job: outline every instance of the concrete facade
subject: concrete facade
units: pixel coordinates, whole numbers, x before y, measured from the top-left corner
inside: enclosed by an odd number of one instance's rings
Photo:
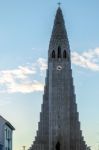
[[[52,34],[50,41],[48,55],[48,65],[47,76],[45,81],[45,85],[43,99],[42,110],[40,114],[40,121],[38,125],[38,128],[37,135],[34,142],[29,150],[86,150],[87,146],[82,135],[82,132],[80,128],[79,115],[78,111],[77,113],[77,108],[75,92],[73,82],[71,66],[70,50],[67,33],[65,27],[64,19],[63,17],[61,8],[59,7],[56,14],[53,27]]]
[[[12,134],[13,130],[15,130],[13,126],[6,120],[1,116],[0,117],[0,150],[12,150],[12,141],[13,137],[12,139]]]

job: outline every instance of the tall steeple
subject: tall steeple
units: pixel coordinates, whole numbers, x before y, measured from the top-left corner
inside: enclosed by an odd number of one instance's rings
[[[70,50],[67,33],[65,27],[64,19],[63,17],[61,8],[59,7],[57,10],[54,22],[54,24],[50,41],[48,55],[48,62],[47,77],[46,77],[44,90],[43,101],[42,107],[40,115],[40,121],[38,125],[38,128],[37,135],[33,144],[30,149],[31,150],[86,150],[87,146],[82,135],[82,132],[80,128],[79,115],[77,108],[75,92],[74,88],[73,81],[71,66],[70,54]]]
[[[51,56],[52,51],[53,53],[55,52],[56,55],[57,53],[58,46],[59,47],[61,47],[61,53],[63,53],[65,49],[66,53],[66,55],[67,53],[69,58],[70,56],[70,51],[68,38],[67,33],[65,26],[65,24],[61,8],[60,9],[60,5],[57,10],[54,22],[54,24],[51,37],[49,47],[49,59]],[[54,52],[53,51],[54,49]]]

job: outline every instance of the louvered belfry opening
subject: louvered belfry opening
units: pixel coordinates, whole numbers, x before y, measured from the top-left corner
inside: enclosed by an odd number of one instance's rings
[[[66,58],[67,57],[66,50],[64,50],[63,54],[63,58]]]
[[[53,49],[52,54],[52,58],[55,58],[55,51]]]
[[[58,58],[61,58],[61,48],[62,47],[58,46]]]

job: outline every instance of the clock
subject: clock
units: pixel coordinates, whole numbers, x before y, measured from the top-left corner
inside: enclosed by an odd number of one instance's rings
[[[62,70],[62,66],[58,65],[57,68],[58,71]]]

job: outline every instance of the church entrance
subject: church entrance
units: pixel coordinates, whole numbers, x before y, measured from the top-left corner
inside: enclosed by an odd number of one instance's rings
[[[58,141],[55,148],[57,149],[55,150],[60,150],[60,142]]]

